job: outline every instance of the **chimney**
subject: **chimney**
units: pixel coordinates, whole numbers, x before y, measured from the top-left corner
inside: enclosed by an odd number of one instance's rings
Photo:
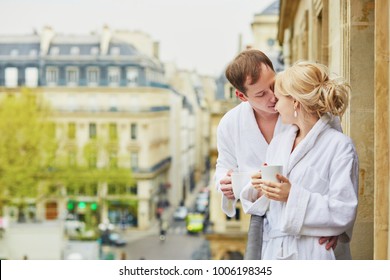
[[[48,53],[51,42],[55,34],[54,30],[49,26],[44,26],[40,39],[40,41],[41,55],[45,55]]]
[[[108,26],[106,25],[103,26],[103,27],[100,44],[100,54],[102,55],[106,55],[108,52],[108,50],[111,38],[111,32]]]
[[[159,42],[153,42],[153,56],[157,59],[159,59]]]
[[[238,37],[238,52],[239,54],[242,50],[242,34],[240,33]]]

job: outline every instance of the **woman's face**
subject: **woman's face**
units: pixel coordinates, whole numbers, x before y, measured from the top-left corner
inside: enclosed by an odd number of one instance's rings
[[[280,114],[282,122],[286,124],[292,124],[296,123],[296,117],[294,117],[294,101],[292,97],[290,96],[285,96],[280,93],[276,88],[274,93],[276,99],[275,110]]]

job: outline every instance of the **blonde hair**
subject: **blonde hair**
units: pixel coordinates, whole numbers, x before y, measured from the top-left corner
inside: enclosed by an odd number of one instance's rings
[[[329,76],[329,70],[325,65],[306,61],[302,61],[296,63],[291,67],[276,75],[275,89],[280,94],[286,96],[290,96],[296,100],[301,104],[303,110],[310,114],[315,113],[320,117],[326,113],[330,113],[335,116],[342,116],[346,110],[349,102],[350,86],[340,77],[331,79]]]

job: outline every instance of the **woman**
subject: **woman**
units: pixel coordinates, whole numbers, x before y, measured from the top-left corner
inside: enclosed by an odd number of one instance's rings
[[[349,86],[338,79],[330,79],[328,70],[324,65],[308,62],[299,62],[276,76],[275,89],[276,104],[275,109],[279,113],[284,124],[293,124],[288,130],[274,137],[267,151],[267,165],[283,163],[283,174],[277,174],[278,183],[262,180],[260,175],[252,178],[252,186],[247,186],[241,194],[244,211],[251,214],[266,215],[264,226],[264,238],[262,259],[335,259],[333,250],[325,250],[318,242],[318,237],[340,235],[339,242],[349,242],[356,215],[358,199],[357,191],[358,185],[358,159],[354,145],[349,137],[331,127],[331,116],[342,116],[348,106]],[[260,197],[256,200],[256,189]]]

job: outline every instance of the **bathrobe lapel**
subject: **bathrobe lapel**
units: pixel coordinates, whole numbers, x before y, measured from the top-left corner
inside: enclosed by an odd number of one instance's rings
[[[286,172],[287,176],[293,168],[298,164],[301,159],[303,159],[306,154],[311,150],[315,143],[319,135],[329,126],[328,123],[330,119],[326,114],[321,119],[320,118],[307,135],[297,146],[291,154],[290,153],[289,159],[287,165]],[[291,152],[295,139],[297,131],[297,128],[296,128],[289,131],[289,137],[288,146]]]
[[[245,110],[242,110],[242,115],[240,119],[241,120],[242,134],[240,135],[245,135],[247,138],[247,145],[248,145],[246,149],[250,149],[252,153],[254,153],[257,158],[265,158],[267,150],[269,144],[267,143],[258,126],[255,117],[253,110],[249,103],[245,101]],[[286,129],[286,126],[282,124],[280,117],[279,117],[274,130],[274,136]],[[258,162],[259,166],[261,166],[262,162]]]

